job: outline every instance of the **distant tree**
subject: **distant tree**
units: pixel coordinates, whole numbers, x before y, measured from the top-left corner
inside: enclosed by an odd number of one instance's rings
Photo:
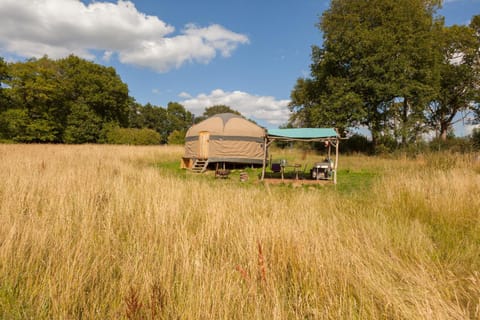
[[[168,137],[168,144],[171,145],[180,145],[185,143],[185,139],[186,131],[182,130],[174,130]]]
[[[0,137],[5,139],[9,139],[14,141],[21,142],[26,140],[27,132],[27,127],[30,123],[30,119],[28,116],[26,109],[15,108],[17,109],[10,109],[3,111],[0,115]]]
[[[67,124],[64,133],[64,142],[69,143],[81,144],[82,143],[94,143],[98,141],[102,127],[102,120],[88,105],[78,102],[76,103],[72,103],[70,107],[70,113],[67,118]]]
[[[476,114],[476,118],[477,122],[480,122],[480,75],[479,77],[480,71],[480,58],[477,56],[476,60],[473,65],[474,71],[476,73],[477,77],[476,81],[474,85],[475,91],[474,102],[472,107]],[[480,15],[475,15],[472,19],[470,24],[470,28],[474,31],[474,33],[477,43],[480,43]]]
[[[23,142],[34,143],[48,143],[59,142],[59,138],[60,134],[59,129],[55,122],[51,120],[43,118],[35,119],[30,121],[26,129],[25,136],[20,140],[17,136],[16,140]]]
[[[8,67],[6,63],[5,62],[3,57],[0,57],[0,83],[5,79],[8,77]]]
[[[193,124],[197,124],[207,119],[207,117],[206,117],[202,115],[203,116],[200,116],[194,117]]]
[[[144,124],[144,122],[142,112],[143,106],[132,98],[130,98],[130,100],[128,104],[129,105],[128,126],[128,127],[133,128],[142,128]]]
[[[329,91],[326,80],[328,76],[321,67],[320,67],[314,79],[306,78],[299,78],[294,88],[291,93],[291,101],[289,107],[292,112],[290,120],[286,127],[336,127],[341,134],[346,132],[348,127],[355,127],[360,125],[365,115],[365,111],[362,108],[362,102],[359,96],[345,92],[343,93],[339,90],[335,96],[328,96]],[[313,54],[314,60],[316,54],[320,54],[317,48],[313,48]]]
[[[439,65],[440,75],[440,81],[438,93],[433,101],[429,104],[428,121],[431,127],[439,132],[439,136],[444,142],[459,112],[470,110],[473,102],[479,98],[480,71],[478,64],[480,57],[480,38],[475,37],[475,31],[472,27],[466,26],[454,26],[448,27],[444,27],[439,30],[437,42],[441,51],[441,60]]]
[[[240,112],[231,108],[231,107],[224,105],[216,105],[209,107],[205,108],[205,110],[202,115],[203,116],[196,117],[194,120],[195,123],[198,123],[208,118],[217,114],[227,113],[231,113],[236,114],[242,116]]]
[[[193,114],[184,108],[184,106],[176,102],[169,102],[166,109],[167,115],[167,138],[169,134],[176,130],[182,131],[186,131],[193,123]]]
[[[9,137],[26,142],[61,142],[61,137],[67,116],[69,112],[65,103],[65,91],[64,82],[61,77],[61,73],[56,63],[45,56],[40,59],[31,59],[24,62],[13,63],[9,67],[10,78],[5,81],[9,88],[6,92],[10,101],[10,108],[23,110],[28,118],[25,124],[26,128],[21,137],[17,136]]]
[[[437,77],[435,73],[434,39],[432,31],[436,24],[433,14],[441,1],[413,0],[377,0],[367,1],[345,0],[332,0],[329,9],[324,12],[318,25],[324,35],[323,48],[313,46],[312,53],[311,78],[298,79],[291,95],[292,101],[290,107],[293,113],[291,121],[296,126],[306,124],[310,126],[333,126],[342,131],[349,127],[368,126],[375,142],[384,134],[392,134],[393,104],[401,102],[397,113],[400,139],[404,143],[417,136],[420,129],[416,124],[423,122],[424,110],[429,99],[435,92]]]
[[[177,133],[185,133],[188,128],[192,125],[192,121],[193,115],[180,104],[175,102],[170,102],[166,109],[158,106],[155,106],[149,103],[144,106],[133,102],[130,106],[130,116],[129,114],[130,127],[137,128],[146,128],[154,130],[161,135],[161,143],[170,143],[170,135],[175,132],[174,136],[179,134]]]
[[[7,64],[1,56],[0,59],[0,112],[5,111],[7,108],[7,100],[2,83],[9,78],[8,70],[8,66]]]
[[[103,122],[102,124],[102,128],[100,132],[99,138],[97,142],[99,143],[106,144],[111,143],[111,141],[109,141],[111,137],[112,132],[120,128],[119,124],[116,122]],[[138,129],[136,128],[131,128],[134,129]]]
[[[236,114],[241,116],[241,114],[239,111],[235,110],[228,106],[224,105],[216,105],[209,107],[205,108],[205,110],[203,114],[203,116],[208,117],[210,117],[217,114],[227,113],[231,113]]]
[[[113,121],[117,122],[122,126],[128,126],[129,108],[130,98],[128,94],[128,86],[124,83],[116,72],[114,68],[102,66],[75,56],[71,55],[69,57],[59,60],[58,63],[62,72],[62,77],[65,82],[66,98],[69,101],[83,103],[93,110],[104,122],[109,122]]]
[[[121,80],[113,68],[101,66],[72,55],[60,60],[52,60],[45,56],[39,59],[30,59],[24,62],[13,63],[8,65],[8,77],[1,76],[0,82],[5,84],[0,93],[9,103],[0,107],[3,117],[13,117],[3,121],[0,129],[4,138],[27,142],[67,142],[72,143],[95,142],[95,137],[99,137],[100,123],[115,122],[122,126],[127,126],[129,119],[129,104],[131,99],[128,95],[128,87]],[[0,62],[0,74],[3,68]]]
[[[168,137],[169,133],[169,124],[167,114],[167,110],[161,107],[154,106],[148,103],[141,109],[142,119],[143,117],[143,123],[142,127],[152,129],[159,133],[161,137],[162,142],[166,144]]]

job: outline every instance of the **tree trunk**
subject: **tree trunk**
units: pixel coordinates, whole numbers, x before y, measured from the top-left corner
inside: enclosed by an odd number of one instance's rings
[[[402,146],[406,146],[407,145],[408,131],[408,117],[409,103],[407,98],[405,96],[404,100],[402,114],[402,119],[401,138],[401,142]]]
[[[440,125],[440,137],[441,141],[445,141],[447,140],[447,136],[449,127],[449,124],[445,122],[441,122]]]

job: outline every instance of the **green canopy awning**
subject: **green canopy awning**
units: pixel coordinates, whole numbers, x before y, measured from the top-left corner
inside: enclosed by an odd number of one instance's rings
[[[268,129],[268,136],[273,138],[276,137],[290,139],[311,139],[334,138],[338,138],[337,133],[334,128],[290,128],[288,129]]]

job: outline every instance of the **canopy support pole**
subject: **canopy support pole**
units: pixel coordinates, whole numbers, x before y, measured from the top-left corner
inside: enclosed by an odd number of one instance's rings
[[[267,157],[267,145],[268,139],[267,135],[265,135],[263,149],[264,154],[263,158],[262,169],[261,181],[263,181],[265,176],[266,167]]]
[[[266,164],[268,156],[268,148],[270,145],[272,143],[277,139],[273,138],[270,140],[269,141],[268,136],[265,136],[264,147],[264,153],[262,170],[261,181],[263,181],[265,176],[266,170]]]
[[[334,184],[337,184],[337,175],[338,163],[339,155],[338,157],[339,151],[339,139],[336,139],[335,150],[335,163],[334,168],[335,166],[334,177]]]

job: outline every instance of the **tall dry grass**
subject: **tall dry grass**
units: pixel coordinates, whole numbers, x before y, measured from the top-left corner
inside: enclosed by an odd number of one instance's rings
[[[480,177],[477,165],[467,156],[439,160],[435,155],[415,160],[406,159],[394,160],[359,157],[341,159],[343,166],[361,170],[362,166],[382,171],[383,175],[362,198],[340,193],[331,188],[315,189],[272,187],[191,176],[185,173],[176,174],[151,164],[178,161],[182,148],[168,147],[0,145],[0,317],[11,319],[35,318],[136,319],[455,319],[480,319],[480,219]]]

